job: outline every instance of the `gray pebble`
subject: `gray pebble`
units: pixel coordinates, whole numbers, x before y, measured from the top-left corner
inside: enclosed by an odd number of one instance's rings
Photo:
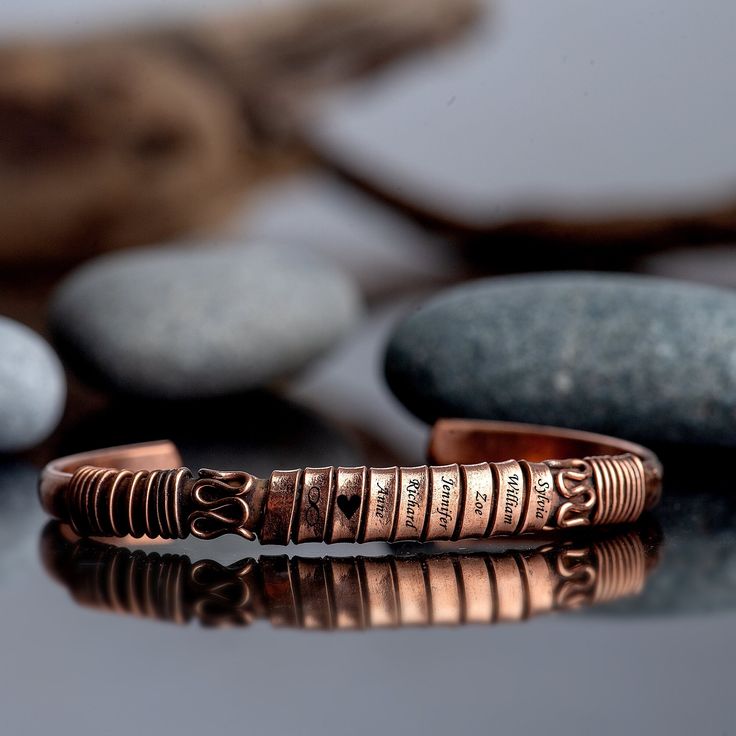
[[[352,281],[323,261],[296,251],[273,247],[224,245],[152,248],[102,257],[82,267],[62,284],[52,302],[51,325],[55,340],[85,376],[105,388],[127,394],[172,399],[213,397],[243,391],[268,383],[294,372],[332,346],[354,323],[359,313],[359,298]]]
[[[564,273],[495,278],[464,285],[441,294],[400,324],[390,340],[385,363],[388,382],[399,399],[414,413],[430,422],[441,415],[523,421],[582,428],[643,440],[683,441],[736,445],[736,294],[724,290],[643,276],[581,273]]]
[[[41,337],[27,327],[5,317],[0,317],[0,452],[13,452],[25,450],[44,440],[56,427],[63,411],[66,394],[66,383],[62,366],[52,349]]]

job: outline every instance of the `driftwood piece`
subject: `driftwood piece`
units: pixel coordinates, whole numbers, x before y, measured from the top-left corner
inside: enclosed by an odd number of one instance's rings
[[[478,0],[322,0],[284,8],[256,11],[207,24],[70,41],[23,43],[0,50],[0,264],[34,264],[71,261],[108,249],[163,239],[207,226],[226,214],[252,185],[269,174],[304,164],[310,158],[301,142],[296,121],[320,90],[370,73],[409,52],[445,42],[467,26],[478,15]]]

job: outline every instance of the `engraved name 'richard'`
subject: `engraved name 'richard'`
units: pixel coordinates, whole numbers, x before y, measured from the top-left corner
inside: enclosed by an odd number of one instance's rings
[[[519,506],[520,498],[520,478],[518,473],[513,473],[508,476],[504,508],[504,523],[510,526],[513,522],[513,512],[515,508]]]
[[[406,515],[405,526],[416,530],[416,507],[420,506],[418,499],[421,488],[421,484],[419,478],[412,478],[408,483],[406,487],[407,500],[406,509]]]
[[[453,519],[450,509],[451,492],[455,484],[454,478],[447,478],[443,475],[441,478],[442,486],[441,490],[440,501],[434,512],[439,515],[438,523],[447,531],[448,525]]]

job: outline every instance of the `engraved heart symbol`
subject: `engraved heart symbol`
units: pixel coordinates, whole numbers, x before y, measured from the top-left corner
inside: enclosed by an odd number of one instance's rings
[[[341,495],[337,497],[337,505],[347,519],[351,519],[361,505],[361,498],[358,494],[350,497],[345,495]]]

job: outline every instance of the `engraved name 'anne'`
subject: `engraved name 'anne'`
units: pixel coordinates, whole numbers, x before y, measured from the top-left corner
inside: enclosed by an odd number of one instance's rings
[[[387,486],[382,486],[380,482],[376,480],[377,492],[376,505],[374,513],[374,517],[383,519],[386,512],[386,504],[389,493],[389,490]]]

